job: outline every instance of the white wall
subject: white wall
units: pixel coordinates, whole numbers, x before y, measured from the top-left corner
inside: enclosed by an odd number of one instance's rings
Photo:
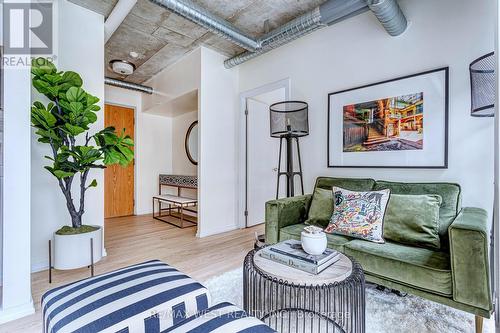
[[[192,123],[198,119],[198,111],[188,112],[172,118],[173,123],[172,126],[172,147],[173,151],[172,156],[172,171],[174,174],[197,175],[197,166],[190,161],[187,155],[185,147],[185,140],[187,132]]]
[[[103,108],[104,94],[104,63],[104,20],[103,16],[66,1],[62,0],[58,2],[58,44],[57,65],[59,70],[72,70],[77,72],[81,75],[84,82],[83,88],[90,93],[102,99],[99,104]],[[48,267],[48,240],[52,238],[53,233],[62,226],[70,224],[71,220],[65,204],[65,200],[55,178],[42,167],[48,163],[43,156],[51,154],[48,145],[38,143],[33,130],[31,140],[31,215],[32,219],[31,228],[31,261],[33,270],[40,270]],[[99,186],[88,191],[86,195],[85,213],[83,217],[83,224],[103,225],[103,217],[104,187],[102,170],[93,169],[88,179],[96,179]],[[102,129],[104,125],[104,111],[99,113],[97,122],[92,125],[91,132]],[[74,198],[78,199],[78,192],[79,184],[77,179],[74,184]],[[33,100],[41,99],[39,95],[33,92]]]
[[[150,96],[144,95],[142,107],[143,112],[161,114],[176,114],[171,108],[177,105],[172,102],[196,90],[198,91],[199,148],[198,179],[198,236],[203,237],[237,228],[236,214],[237,206],[236,186],[237,182],[236,144],[237,140],[235,124],[237,119],[238,95],[238,69],[226,70],[223,65],[225,57],[205,47],[200,47],[165,69],[143,84],[153,87],[156,93]],[[182,117],[195,119],[196,112],[173,117],[172,139],[175,147],[172,156],[174,173],[195,174],[195,170],[192,165],[185,164],[185,154],[183,143],[188,124]],[[176,143],[180,140],[182,145]],[[152,176],[157,177],[157,173]]]
[[[177,174],[196,175],[198,168],[188,161],[184,148],[184,140],[187,129],[192,122],[198,118],[198,114],[200,107],[200,93],[202,66],[201,62],[202,52],[201,48],[197,48],[185,56],[175,63],[166,68],[144,83],[146,85],[153,86],[155,93],[152,95],[143,95],[142,102],[142,110],[146,113],[150,114],[167,115],[171,121],[171,129],[170,143],[172,151],[170,156],[171,168],[169,173]],[[181,194],[189,197],[198,198],[199,206],[201,199],[198,191],[183,189]],[[198,230],[204,222],[204,213],[199,209],[198,220]],[[176,189],[168,187],[163,187],[162,192],[176,194]],[[155,187],[157,192],[158,176],[158,172],[151,175],[155,178]],[[200,187],[200,180],[198,184]]]
[[[199,89],[200,87],[201,63],[201,49],[197,48],[180,59],[180,60],[164,69],[143,84],[153,87],[156,92],[152,95],[143,95],[143,111],[150,113],[155,113],[164,114],[169,113],[168,107],[173,106],[170,102],[181,96]]]
[[[198,120],[198,110],[181,114],[172,118],[172,174],[185,175],[198,175],[198,167],[190,161],[187,155],[185,147],[185,140],[187,132],[192,123]],[[197,198],[197,190],[186,189],[182,189],[182,196],[193,198]]]
[[[138,149],[137,162],[139,165],[137,167],[138,180],[136,186],[140,195],[137,202],[136,213],[140,215],[152,213],[152,204],[151,200],[152,196],[158,194],[158,175],[164,173],[171,173],[172,146],[171,145],[171,119],[163,116],[143,114],[141,119],[138,118],[137,130],[138,136]]]
[[[3,118],[1,142],[2,150],[2,190],[0,208],[1,246],[0,275],[1,279],[0,324],[31,314],[35,311],[31,294],[30,212],[26,207],[30,207],[30,109],[31,105],[30,68],[2,66],[2,74],[0,86],[3,100]],[[3,16],[3,5],[0,3],[0,16]],[[0,39],[0,45],[3,45],[3,35]],[[3,30],[2,24],[0,24],[0,35]]]
[[[4,73],[4,147],[3,163],[4,169],[3,222],[3,229],[2,233],[3,241],[2,254],[3,258],[2,267],[2,301],[0,313],[0,324],[34,312],[31,294],[30,253],[30,212],[28,208],[30,204],[30,74],[29,68],[5,68]]]
[[[461,183],[463,190],[464,205],[483,207],[491,212],[493,189],[493,121],[489,118],[474,118],[470,116],[470,91],[467,65],[474,59],[492,50],[494,46],[494,16],[495,2],[491,0],[482,1],[424,0],[417,1],[401,0],[400,4],[412,24],[404,34],[396,38],[389,37],[370,11],[358,16],[318,31],[240,66],[240,91],[246,91],[285,78],[291,78],[292,99],[308,101],[309,107],[310,135],[300,140],[306,191],[311,193],[316,176],[372,177],[378,179],[409,181],[451,181]],[[327,111],[327,93],[436,68],[449,65],[450,69],[449,169],[445,170],[336,169],[326,167]]]
[[[148,214],[152,212],[152,205],[151,200],[152,196],[158,194],[158,175],[161,173],[172,173],[172,118],[145,113],[142,109],[142,99],[144,95],[140,93],[115,87],[106,86],[105,91],[105,99],[106,103],[119,105],[134,108],[136,120],[135,125],[135,184],[135,213],[139,215],[142,214]]]
[[[227,71],[222,64],[225,57],[212,50],[201,47],[201,78],[199,119],[200,125],[199,139],[200,145],[198,170],[199,178],[199,210],[202,219],[198,229],[198,235],[202,237],[227,231],[237,228],[236,216],[238,204],[236,188],[238,178],[237,169],[237,131],[236,127],[238,110],[238,67]]]

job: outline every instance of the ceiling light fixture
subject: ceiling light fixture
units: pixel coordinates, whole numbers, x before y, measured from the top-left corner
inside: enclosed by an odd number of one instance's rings
[[[118,74],[123,75],[130,75],[134,72],[136,68],[134,64],[130,62],[124,60],[114,59],[116,60],[111,60],[109,64],[112,71]]]

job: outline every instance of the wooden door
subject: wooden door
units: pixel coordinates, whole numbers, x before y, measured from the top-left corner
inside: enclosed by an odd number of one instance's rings
[[[124,168],[119,165],[108,166],[105,170],[105,195],[104,212],[105,218],[134,215],[134,169],[135,161]],[[125,128],[125,133],[134,139],[134,110],[130,108],[105,104],[105,127],[113,126],[119,134]]]

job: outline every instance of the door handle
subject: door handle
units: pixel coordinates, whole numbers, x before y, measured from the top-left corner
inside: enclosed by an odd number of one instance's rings
[[[272,169],[273,171],[277,172],[278,170],[278,168],[276,167]]]

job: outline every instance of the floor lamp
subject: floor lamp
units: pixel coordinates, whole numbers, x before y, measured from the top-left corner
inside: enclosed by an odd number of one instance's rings
[[[304,194],[303,178],[300,151],[299,138],[309,134],[308,117],[308,103],[301,101],[285,101],[272,104],[270,107],[270,133],[271,137],[280,138],[280,143],[278,169],[277,179],[276,200],[279,196],[280,180],[282,176],[286,176],[286,196],[291,197],[295,195],[295,176],[299,176],[300,180],[302,194]],[[281,171],[281,165],[283,150],[283,143],[286,143],[286,171]],[[296,145],[298,161],[298,171],[294,167],[294,141]]]
[[[492,52],[475,59],[469,66],[471,89],[471,116],[476,117],[494,117],[495,113],[495,91],[496,87],[495,80],[495,59],[494,52]]]
[[[471,116],[476,117],[495,117],[495,105],[497,85],[495,71],[496,64],[494,51],[480,57],[472,62],[469,67],[471,88]],[[498,162],[499,157],[497,149],[497,145],[495,145],[495,194],[492,223],[490,238],[490,270],[491,284],[494,298],[499,291],[497,281],[496,263],[498,252],[499,240],[495,236],[497,227],[494,223],[499,220],[498,203],[499,199],[497,190],[499,178],[498,170]],[[496,304],[496,311],[498,311],[499,304]],[[497,136],[494,138],[498,140]]]

